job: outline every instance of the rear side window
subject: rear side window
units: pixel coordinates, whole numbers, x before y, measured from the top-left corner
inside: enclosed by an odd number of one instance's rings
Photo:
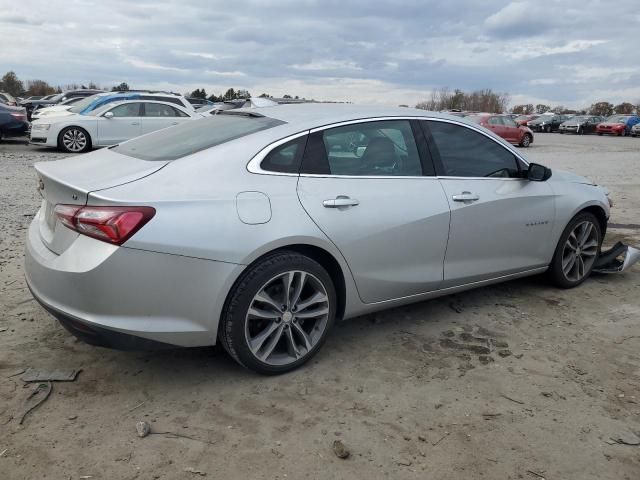
[[[441,176],[516,178],[520,176],[518,165],[515,155],[507,149],[488,137],[470,128],[445,122],[427,121],[425,125],[431,137],[431,149],[437,164],[440,163]]]
[[[186,117],[187,115],[175,108],[169,105],[162,104],[156,103],[145,103],[145,117]]]
[[[115,152],[144,160],[155,161],[164,161],[173,160],[267,129],[287,123],[270,117],[241,114],[220,114],[196,120],[187,122],[165,130],[160,130],[131,140],[111,148]]]
[[[307,137],[305,135],[277,147],[272,150],[263,160],[260,165],[262,169],[266,171],[288,173],[299,173],[300,163],[305,146]]]
[[[322,174],[356,176],[422,176],[422,167],[419,153],[410,122],[406,120],[391,120],[358,123],[329,129],[312,134],[309,138],[303,163],[303,173]]]
[[[140,109],[141,103],[129,103],[127,104],[119,105],[108,111],[112,112],[114,117],[136,117],[140,116]]]

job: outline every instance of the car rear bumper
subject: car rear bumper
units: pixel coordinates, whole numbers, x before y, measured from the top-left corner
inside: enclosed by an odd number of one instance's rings
[[[14,121],[16,122],[10,122],[0,127],[0,133],[4,136],[23,136],[28,133],[29,126],[29,122]]]
[[[215,344],[219,315],[229,287],[242,269],[239,265],[115,246],[81,235],[60,255],[51,252],[40,238],[38,212],[28,231],[25,255],[25,274],[27,283],[34,297],[68,329],[75,335],[89,343],[122,348],[157,348],[157,343],[178,346],[202,346]]]

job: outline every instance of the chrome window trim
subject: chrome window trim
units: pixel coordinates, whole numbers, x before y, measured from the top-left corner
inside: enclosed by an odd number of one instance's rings
[[[478,177],[432,176],[367,176],[345,175],[292,173],[268,171],[261,168],[261,163],[272,150],[283,144],[302,136],[333,128],[350,125],[377,121],[404,120],[437,121],[456,125],[468,128],[481,134],[510,152],[527,166],[530,164],[510,144],[506,145],[493,138],[490,134],[473,125],[443,118],[424,116],[387,116],[385,117],[374,117],[338,122],[325,125],[293,134],[271,143],[259,151],[248,163],[246,168],[251,173],[264,175],[285,176],[293,176],[317,178],[369,179],[404,179],[427,178],[450,179],[514,180],[519,181],[524,179],[518,178]]]

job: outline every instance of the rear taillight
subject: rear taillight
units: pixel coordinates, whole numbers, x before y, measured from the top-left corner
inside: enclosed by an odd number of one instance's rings
[[[16,119],[16,120],[25,121],[26,121],[26,115],[21,113],[11,113],[10,115]]]
[[[114,207],[98,207],[57,204],[54,211],[57,217],[63,225],[84,235],[113,244],[121,245],[147,223],[155,214],[155,209],[151,207],[120,206]]]

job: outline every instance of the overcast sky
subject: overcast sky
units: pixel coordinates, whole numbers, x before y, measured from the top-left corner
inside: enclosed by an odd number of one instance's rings
[[[131,87],[172,89],[181,92],[203,86],[208,93],[220,94],[230,87],[249,89],[254,94],[291,95],[364,103],[411,104],[426,98],[431,89],[446,86],[468,90],[486,88],[512,94],[512,104],[526,101],[580,107],[599,100],[640,102],[640,0],[521,1],[485,0],[390,1],[364,0],[217,1],[211,0],[150,1],[100,0],[0,0],[0,74],[13,69],[22,80],[40,78],[54,84],[94,81],[107,87],[126,80]]]

